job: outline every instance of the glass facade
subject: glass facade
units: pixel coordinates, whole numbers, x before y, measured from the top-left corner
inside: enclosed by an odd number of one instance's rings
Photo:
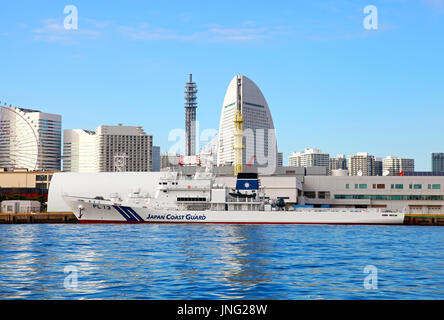
[[[432,171],[435,172],[444,172],[444,153],[432,153],[431,159],[432,161]]]

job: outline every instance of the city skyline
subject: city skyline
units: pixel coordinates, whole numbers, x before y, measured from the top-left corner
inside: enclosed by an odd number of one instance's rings
[[[168,140],[168,133],[175,128],[183,128],[183,79],[191,72],[199,86],[199,108],[197,117],[201,132],[207,128],[217,129],[219,118],[213,116],[220,110],[228,81],[236,74],[244,74],[254,80],[267,98],[275,124],[279,149],[286,159],[294,151],[316,146],[328,154],[354,154],[365,151],[376,156],[394,155],[415,159],[416,171],[430,171],[430,153],[442,152],[440,120],[443,115],[444,87],[441,78],[443,72],[442,43],[444,8],[441,1],[406,2],[403,6],[396,1],[373,1],[379,12],[379,30],[364,30],[362,23],[364,17],[363,8],[369,3],[362,1],[339,1],[334,4],[281,2],[278,8],[256,1],[257,7],[239,3],[239,10],[228,13],[228,6],[214,3],[207,16],[201,14],[208,7],[205,3],[192,9],[179,2],[172,6],[166,4],[137,2],[125,8],[74,1],[79,10],[79,28],[71,33],[63,29],[64,5],[46,1],[37,4],[20,1],[5,4],[0,14],[2,31],[0,35],[4,47],[0,54],[7,77],[0,80],[2,89],[0,101],[19,106],[63,115],[63,129],[96,127],[101,124],[140,125],[154,137],[154,141],[165,153],[175,143]]]

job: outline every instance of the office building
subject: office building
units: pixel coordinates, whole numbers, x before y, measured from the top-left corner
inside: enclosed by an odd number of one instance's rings
[[[12,107],[1,107],[0,134],[0,167],[6,168],[12,170],[16,168],[25,168],[29,170],[57,171],[61,169],[61,132],[62,120],[60,115],[41,112],[42,111]]]
[[[97,145],[97,135],[95,131],[79,129],[70,129],[64,130],[63,157],[63,171],[68,172],[99,172],[98,164],[98,157],[99,155]]]
[[[383,161],[383,167],[384,175],[388,175],[393,176],[399,175],[402,172],[413,172],[414,170],[414,159],[406,159],[400,158],[393,156],[387,156]]]
[[[283,154],[282,152],[278,152],[277,155],[277,166],[279,167],[283,167]]]
[[[139,126],[124,126],[120,124],[117,126],[108,126],[104,125],[100,126],[94,131],[81,130],[77,129],[71,130],[65,130],[64,134],[65,138],[64,145],[64,171],[75,172],[112,172],[116,171],[129,172],[136,172],[151,171],[152,167],[152,136],[145,133],[143,129]]]
[[[307,148],[302,152],[293,152],[288,161],[289,166],[298,167],[326,167],[328,172],[329,164],[329,153],[324,153],[319,149],[311,149]]]
[[[355,155],[349,155],[348,165],[349,175],[352,176],[371,176],[375,175],[375,157],[366,152],[359,152]]]
[[[161,168],[161,164],[160,147],[158,146],[153,146],[152,149],[152,169],[151,171],[155,172],[159,172]]]
[[[335,158],[329,158],[329,169],[328,171],[329,175],[332,175],[332,170],[347,170],[347,160],[345,156],[346,155],[340,154]]]
[[[432,167],[432,172],[444,172],[444,153],[432,153],[431,157]]]
[[[375,158],[375,170],[374,175],[377,176],[383,176],[384,174],[383,163],[383,159],[379,157]]]
[[[277,148],[276,137],[272,118],[269,107],[259,87],[251,80],[244,75],[234,76],[227,89],[222,107],[219,130],[219,142],[217,156],[217,166],[230,165],[234,165],[235,161],[235,151],[234,147],[235,139],[235,125],[234,121],[236,112],[240,110],[243,117],[243,136],[242,165],[277,167]]]

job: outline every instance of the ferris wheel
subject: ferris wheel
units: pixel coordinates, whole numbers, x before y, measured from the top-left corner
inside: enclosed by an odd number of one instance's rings
[[[38,170],[39,168],[40,154],[41,150],[38,137],[38,134],[30,118],[18,108],[12,106],[8,107],[0,105],[0,167],[9,169],[26,168],[29,170]]]

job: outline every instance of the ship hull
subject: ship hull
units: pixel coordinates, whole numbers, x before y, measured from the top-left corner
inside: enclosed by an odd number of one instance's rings
[[[178,224],[183,223],[234,224],[311,224],[356,225],[372,225],[403,224],[404,218],[404,213],[388,213],[375,210],[366,210],[356,209],[355,211],[345,210],[328,211],[324,210],[290,211],[201,211],[161,210],[155,210],[142,207],[120,205],[116,204],[99,202],[94,203],[73,199],[65,200],[69,204],[80,223],[128,223],[132,224],[143,223],[174,223]]]

